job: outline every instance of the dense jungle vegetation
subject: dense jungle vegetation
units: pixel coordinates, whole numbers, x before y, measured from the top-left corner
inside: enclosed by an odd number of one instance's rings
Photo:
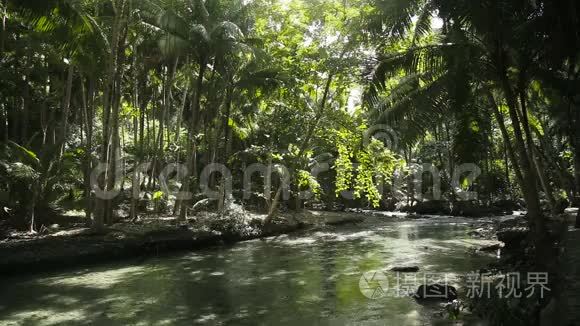
[[[158,0],[136,1],[10,0],[2,2],[0,117],[2,214],[37,228],[34,218],[63,207],[83,208],[95,229],[115,221],[118,205],[125,205],[133,218],[140,214],[138,200],[123,196],[112,199],[95,198],[90,174],[99,162],[106,167],[97,182],[101,189],[138,189],[140,195],[158,203],[157,210],[186,218],[194,200],[180,200],[162,190],[155,177],[169,163],[184,163],[189,170],[186,177],[172,179],[179,189],[200,193],[199,176],[205,165],[223,162],[232,172],[235,200],[241,200],[242,169],[252,163],[283,164],[291,176],[291,198],[308,187],[317,195],[305,204],[321,203],[325,208],[345,201],[336,194],[354,186],[354,207],[392,206],[392,200],[410,204],[428,197],[429,179],[420,188],[407,184],[377,192],[377,181],[389,183],[415,173],[418,164],[428,163],[441,171],[441,197],[454,202],[461,191],[474,190],[482,201],[523,198],[539,237],[544,227],[540,202],[545,200],[551,209],[558,210],[562,200],[577,201],[580,188],[580,111],[578,107],[579,41],[578,5],[573,1],[437,1],[417,0],[281,1],[214,1]],[[272,194],[246,196],[243,203],[269,207],[271,215],[279,208],[275,179]],[[477,179],[466,175],[452,177],[465,162],[477,165]],[[314,178],[311,167],[315,164],[328,163],[330,168]],[[294,210],[304,206],[305,202],[299,199],[281,203]],[[209,184],[219,189],[221,182],[217,172]],[[152,164],[138,172],[137,165],[145,161]],[[123,170],[125,178],[116,178],[112,171]],[[145,174],[147,178],[130,178],[135,174]]]
[[[551,222],[569,208],[580,205],[580,4],[575,0],[49,0],[0,0],[0,241],[17,232],[33,238],[78,220],[93,234],[106,234],[116,223],[137,224],[144,218],[167,219],[176,225],[195,224],[201,210],[234,217],[233,211],[262,216],[262,227],[306,211],[375,210],[463,216],[487,216],[524,209],[536,270],[550,270],[554,265],[554,232]],[[580,229],[580,213],[576,213],[575,226]]]

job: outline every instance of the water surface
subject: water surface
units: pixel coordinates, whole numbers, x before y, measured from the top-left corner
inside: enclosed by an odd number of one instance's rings
[[[478,221],[454,218],[438,218],[426,220],[384,220],[372,218],[357,226],[327,227],[295,234],[245,242],[228,247],[210,248],[206,250],[151,258],[145,261],[130,261],[71,271],[0,280],[0,325],[9,325],[256,325],[432,325],[436,323],[436,307],[420,305],[408,297],[395,295],[394,291],[412,283],[412,276],[400,277],[388,271],[393,266],[418,265],[422,270],[416,276],[418,283],[428,272],[447,276],[449,282],[460,286],[460,276],[482,267],[494,258],[489,256],[474,254],[471,250],[487,243],[468,236],[468,232],[479,226]],[[368,299],[360,290],[361,275],[370,271],[378,271],[387,277],[388,283],[385,297]]]

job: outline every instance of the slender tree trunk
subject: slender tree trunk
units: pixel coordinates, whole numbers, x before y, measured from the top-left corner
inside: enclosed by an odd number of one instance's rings
[[[183,183],[182,190],[187,192],[191,191],[191,180],[196,177],[197,145],[197,127],[199,124],[199,116],[202,92],[203,90],[203,80],[207,65],[206,64],[206,58],[202,56],[199,59],[199,68],[194,96],[192,112],[191,113],[188,139],[187,156],[187,164],[188,174]],[[179,219],[183,221],[187,220],[187,212],[188,208],[191,203],[191,200],[182,200]]]
[[[119,109],[121,93],[120,84],[122,81],[122,76],[121,71],[123,67],[124,49],[126,30],[123,25],[127,23],[125,17],[127,6],[126,0],[112,1],[113,9],[115,13],[113,21],[112,35],[110,44],[109,65],[109,69],[104,87],[103,124],[103,146],[102,159],[106,166],[106,170],[99,182],[102,190],[109,191],[113,190],[115,179],[115,174],[116,166],[115,161],[117,154]],[[110,199],[98,198],[96,207],[95,218],[93,225],[94,229],[99,232],[103,230],[105,223],[110,222],[112,215],[113,207]]]
[[[185,84],[185,88],[183,92],[183,96],[181,105],[177,113],[177,119],[175,129],[175,134],[174,141],[175,143],[179,143],[182,124],[183,114],[185,110],[189,93],[190,85],[192,80],[188,78]],[[185,64],[189,63],[189,58],[186,58]]]
[[[492,107],[492,111],[495,117],[501,132],[504,142],[506,150],[506,171],[509,179],[509,171],[507,171],[507,157],[509,157],[516,176],[516,180],[523,190],[524,185],[522,173],[517,159],[515,153],[515,151],[511,142],[509,134],[507,130],[503,116],[499,109],[495,100],[492,94],[488,93],[487,95]]]
[[[31,186],[32,193],[29,204],[30,224],[30,230],[29,228],[30,233],[36,233],[35,228],[35,213],[37,201],[39,193],[38,190],[40,187],[40,181],[36,179]]]
[[[22,101],[22,112],[20,122],[21,123],[20,128],[20,144],[26,145],[27,140],[28,136],[27,129],[28,131],[29,117],[29,112],[31,99],[30,88],[27,77],[24,83]]]
[[[175,128],[175,135],[174,142],[179,145],[180,141],[181,135],[182,120],[187,104],[189,96],[190,81],[187,81],[183,96],[182,102],[177,114],[177,120]],[[173,211],[173,216],[178,215],[182,204],[181,198],[176,198],[176,199]],[[181,162],[181,159],[178,153],[178,162]]]
[[[533,162],[530,161],[530,154],[528,151],[521,127],[521,123],[518,114],[517,98],[510,84],[507,74],[507,71],[504,67],[500,72],[500,83],[506,99],[508,108],[514,131],[516,149],[518,153],[523,180],[522,187],[526,203],[530,228],[532,230],[533,238],[536,250],[536,263],[538,267],[545,267],[545,259],[549,257],[547,251],[550,249],[547,244],[547,236],[544,218],[542,214],[537,187],[537,176],[533,167]]]
[[[505,141],[505,137],[504,140],[504,145],[503,147],[504,155],[505,173],[506,183],[509,190],[511,187],[510,175],[509,166],[508,148],[508,146]]]
[[[575,179],[576,193],[578,197],[576,199],[576,203],[579,207],[580,205],[580,107],[576,107],[576,118],[575,120],[576,124],[576,128],[574,128],[574,141],[571,141],[574,147],[575,153],[575,159],[574,163],[575,171]],[[575,227],[580,229],[580,206],[579,208],[576,219]]]
[[[529,117],[527,108],[526,87],[524,81],[523,72],[520,78],[519,93],[521,112],[521,119],[526,138],[526,142],[530,160],[536,168],[540,183],[548,201],[549,207],[553,214],[556,210],[556,203],[552,189],[552,188],[546,175],[543,164],[534,144],[533,136],[532,135],[529,124]]]
[[[536,148],[533,149],[534,155],[534,161],[540,181],[540,183],[543,189],[549,204],[551,210],[553,214],[557,214],[557,204],[554,196],[553,191],[548,178],[545,173],[545,167],[539,152]]]
[[[134,167],[134,171],[132,181],[132,189],[130,197],[130,220],[133,221],[137,219],[137,205],[139,200],[140,186],[140,179],[138,179],[137,168],[142,161],[142,152],[137,155],[136,165]],[[139,111],[139,115],[141,116],[141,110],[139,106],[140,101],[139,96],[139,74],[137,49],[134,47],[134,56],[133,67],[134,71],[133,80],[133,107]],[[139,137],[139,118],[135,115],[133,118],[133,144],[135,149],[138,149]],[[135,193],[134,189],[137,189],[137,193]]]
[[[455,172],[455,166],[454,157],[453,146],[451,146],[452,142],[450,131],[450,127],[448,123],[443,123],[446,138],[447,148],[447,155],[449,174],[449,179],[450,181]],[[457,197],[456,191],[454,186],[450,187],[451,191],[451,201],[455,201]],[[410,154],[412,151],[412,149],[410,149]],[[410,159],[409,161],[406,162],[410,162]]]
[[[4,55],[5,48],[6,32],[7,12],[7,1],[2,1],[2,29],[0,37],[0,54]]]
[[[539,145],[535,148],[540,157],[550,170],[555,172],[557,174],[561,188],[565,190],[569,197],[573,203],[576,193],[574,183],[574,176],[566,173],[566,169],[564,168],[560,158],[553,155],[542,140],[540,140]],[[539,139],[541,135],[537,135]]]
[[[92,165],[92,155],[93,147],[92,149],[94,113],[94,83],[92,79],[89,80],[88,100],[83,83],[82,89],[83,115],[86,133],[85,154],[84,184],[85,188],[84,190],[85,204],[85,215],[88,221],[92,219],[92,202],[90,177],[93,166]]]
[[[224,147],[223,152],[222,163],[227,166],[228,161],[230,153],[231,129],[229,123],[231,112],[232,101],[233,93],[233,82],[231,79],[229,82],[229,86],[226,91],[226,95],[225,112],[222,123],[222,127],[224,135]],[[228,209],[227,204],[228,206],[227,197],[232,194],[226,194],[226,183],[231,181],[225,176],[222,176],[222,181],[220,187],[221,194],[220,199],[217,206],[223,210]]]
[[[9,137],[8,132],[8,112],[7,112],[5,103],[0,103],[0,114],[2,119],[0,121],[0,136],[2,137],[2,141],[4,142],[8,141]]]
[[[140,103],[139,92],[139,68],[138,60],[139,56],[138,56],[136,47],[134,46],[134,52],[133,57],[134,55],[133,67],[134,71],[133,80],[133,101],[132,105],[134,109],[140,112],[139,103]],[[139,136],[139,119],[138,115],[133,115],[133,145],[136,150],[138,148]]]
[[[19,135],[18,131],[19,123],[19,112],[17,100],[20,97],[13,97],[11,102],[7,109],[7,113],[9,122],[8,124],[9,128],[9,135],[7,138],[17,142],[19,142]]]
[[[72,91],[72,87],[74,74],[74,67],[72,63],[73,62],[69,62],[69,67],[67,77],[65,93],[64,98],[64,105],[62,121],[61,125],[62,129],[59,141],[61,147],[60,150],[60,158],[64,154],[66,139],[68,131],[68,122],[70,111]]]

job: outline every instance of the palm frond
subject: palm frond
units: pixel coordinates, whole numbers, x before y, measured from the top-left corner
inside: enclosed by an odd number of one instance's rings
[[[417,20],[415,24],[415,28],[412,43],[417,45],[418,40],[422,37],[430,33],[432,29],[431,27],[433,15],[434,8],[431,2],[424,5],[419,14]]]
[[[403,40],[407,32],[413,27],[413,19],[425,4],[427,0],[380,0],[375,2],[376,11],[367,18],[367,27],[373,34],[388,37],[394,37]]]

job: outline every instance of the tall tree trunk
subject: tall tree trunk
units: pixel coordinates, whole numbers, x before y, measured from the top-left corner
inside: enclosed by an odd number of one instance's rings
[[[7,12],[7,1],[2,1],[2,29],[0,37],[0,54],[4,55],[5,48],[6,32]]]
[[[507,103],[509,113],[514,131],[515,141],[515,146],[517,151],[523,178],[522,189],[527,208],[530,229],[532,230],[534,244],[536,249],[536,264],[540,267],[544,267],[547,255],[547,237],[544,218],[542,214],[537,187],[537,176],[533,167],[533,162],[530,161],[530,155],[525,142],[518,113],[517,97],[513,90],[507,75],[507,69],[502,65],[500,65],[501,69],[499,74],[501,86]]]
[[[556,211],[556,203],[552,189],[548,179],[545,173],[543,164],[535,145],[529,124],[529,114],[527,108],[526,86],[524,81],[525,77],[524,72],[520,72],[519,94],[521,113],[521,119],[526,138],[526,143],[530,160],[536,168],[538,178],[539,176],[540,183],[547,199],[550,208],[553,213]]]
[[[222,122],[222,127],[224,135],[224,145],[222,159],[222,164],[227,165],[230,153],[231,132],[231,128],[229,122],[231,114],[231,110],[233,93],[233,81],[229,80],[229,85],[226,91],[225,110]],[[232,194],[226,194],[226,184],[231,181],[227,176],[222,176],[222,181],[220,187],[220,193],[221,193],[218,205],[221,209],[221,210],[228,209],[227,205],[228,205],[227,197]],[[219,133],[216,138],[216,140],[219,136]]]
[[[114,13],[112,35],[110,43],[110,50],[108,63],[109,69],[104,87],[103,122],[103,150],[101,159],[106,166],[106,170],[104,174],[100,179],[100,188],[106,191],[112,191],[114,186],[116,165],[115,161],[117,153],[118,136],[118,122],[121,91],[122,74],[125,42],[126,34],[126,28],[123,26],[127,23],[126,18],[127,0],[112,0]],[[105,223],[109,223],[112,216],[113,207],[110,199],[98,198],[96,205],[95,219],[92,227],[99,232],[103,230]]]
[[[177,119],[175,129],[174,141],[175,143],[179,143],[182,124],[183,114],[185,112],[187,101],[189,96],[189,92],[191,81],[190,77],[189,79],[188,77],[185,84],[185,88],[183,92],[183,96],[182,101],[177,113]],[[186,58],[185,64],[187,65],[189,62],[189,58]]]
[[[7,114],[9,122],[8,124],[9,128],[9,135],[7,138],[12,140],[19,143],[19,135],[18,131],[20,118],[19,120],[19,112],[17,100],[21,97],[13,97],[10,104],[7,109]]]
[[[187,81],[185,89],[183,95],[182,102],[177,114],[177,120],[175,128],[174,142],[179,145],[181,136],[181,131],[183,115],[185,111],[188,101],[189,95],[190,81]],[[178,215],[182,204],[181,198],[176,198],[176,199],[173,211],[173,216]],[[177,161],[181,163],[181,158],[178,151],[178,157]]]
[[[8,141],[9,137],[8,132],[8,113],[6,109],[6,104],[4,103],[0,103],[0,114],[1,118],[0,123],[0,136],[2,140],[2,142],[4,142]]]
[[[203,88],[203,80],[207,65],[205,56],[201,56],[198,62],[199,68],[193,102],[193,106],[190,119],[188,136],[187,159],[187,163],[188,175],[186,176],[182,186],[182,190],[187,192],[191,191],[191,180],[196,177],[197,171],[196,173],[197,149],[197,128],[199,124],[199,118],[201,99]],[[188,208],[192,201],[188,199],[181,201],[181,206],[179,219],[183,221],[187,220],[187,212]]]
[[[89,82],[88,92],[85,92],[84,84],[82,84],[83,115],[86,133],[84,173],[84,183],[85,213],[87,220],[92,220],[92,201],[90,177],[93,166],[92,162],[93,140],[94,107],[94,98],[95,86],[92,77]],[[83,79],[81,76],[81,82]]]
[[[540,139],[539,144],[536,148],[537,153],[539,154],[541,158],[550,170],[555,172],[557,174],[561,188],[565,190],[569,197],[573,202],[576,195],[574,177],[573,175],[569,174],[563,166],[561,158],[555,156],[549,148],[547,148],[551,145],[546,145],[544,141]],[[536,135],[539,139],[542,136],[538,134]]]
[[[500,112],[496,102],[491,92],[487,92],[487,97],[491,104],[493,113],[500,129],[504,142],[506,150],[506,173],[508,173],[508,179],[509,177],[509,171],[507,171],[507,157],[509,157],[516,176],[516,180],[522,189],[524,188],[523,182],[523,178],[519,163],[516,157],[514,149],[508,132],[505,123],[502,113]]]
[[[509,168],[509,161],[508,146],[506,142],[505,141],[505,135],[504,138],[504,144],[503,148],[504,154],[505,176],[506,182],[508,189],[511,189],[510,173]]]
[[[29,115],[31,98],[30,89],[28,78],[26,78],[24,82],[23,94],[22,99],[22,111],[20,121],[21,125],[20,126],[20,133],[19,138],[15,138],[20,140],[20,144],[26,145],[28,136]]]
[[[137,157],[134,168],[134,172],[132,180],[132,187],[130,203],[130,220],[133,221],[137,219],[137,206],[139,200],[140,186],[140,179],[137,178],[137,166],[139,166],[142,161],[142,151]],[[141,110],[139,107],[139,75],[137,47],[133,47],[134,54],[133,67],[134,71],[133,78],[133,107],[139,111],[139,116],[141,116]],[[139,127],[139,119],[136,114],[133,118],[133,144],[135,149],[138,149],[139,137]],[[137,189],[137,194],[133,191]]]
[[[533,151],[534,155],[534,161],[540,181],[542,187],[548,201],[549,206],[553,214],[557,214],[557,205],[556,200],[554,196],[553,191],[548,178],[545,172],[545,166],[540,155],[539,151],[534,147]]]
[[[575,155],[574,168],[575,166],[575,179],[576,193],[578,197],[576,199],[576,203],[579,207],[580,205],[580,107],[576,107],[576,117],[575,121],[576,126],[574,129],[574,139],[572,143],[574,147]],[[575,227],[580,229],[580,206],[579,208],[576,219]]]
[[[60,158],[64,154],[65,146],[68,130],[68,123],[70,111],[72,91],[73,80],[74,74],[74,67],[72,63],[73,62],[69,62],[69,67],[67,77],[64,99],[63,118],[62,116],[61,128],[62,128],[60,137],[59,141],[60,147]]]

